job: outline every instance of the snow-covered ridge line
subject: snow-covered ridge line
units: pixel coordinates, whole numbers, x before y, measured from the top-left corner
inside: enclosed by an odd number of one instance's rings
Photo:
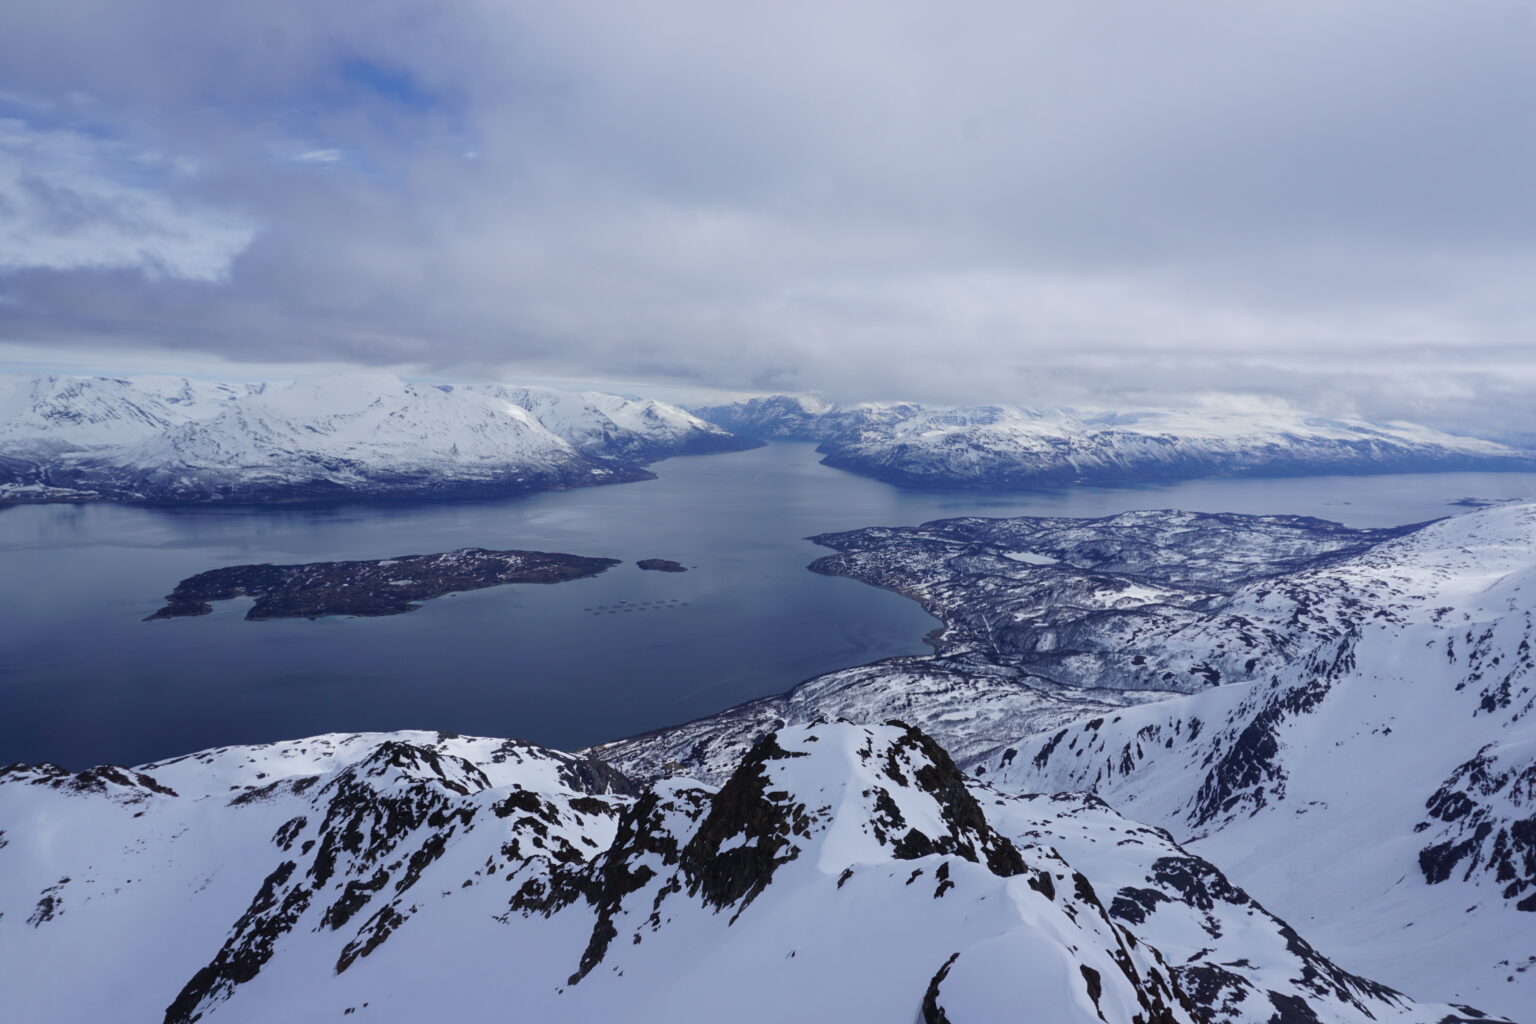
[[[619,1020],[641,1024],[694,1020],[994,1023],[1024,1007],[1054,1024],[1466,1023],[1491,1019],[1465,1008],[1416,1001],[1339,966],[1206,861],[1089,797],[1013,797],[966,777],[932,739],[909,726],[819,723],[764,736],[718,788],[679,776],[636,788],[599,761],[510,741],[427,733],[340,735],[213,751],[125,770],[11,766],[0,774],[0,1018],[22,1024],[108,1020],[246,1022],[354,1017],[384,1023],[520,1019],[556,1022]]]
[[[675,455],[737,450],[754,445],[665,402],[501,385],[422,385],[381,374],[354,375],[234,386],[182,379],[0,376],[0,500],[261,501],[340,497],[394,497],[499,494],[647,479],[644,464]]]
[[[698,414],[746,436],[817,441],[825,463],[905,487],[1023,488],[1077,484],[1119,484],[1233,475],[1266,476],[1488,469],[1536,469],[1536,453],[1476,438],[1453,435],[1411,423],[1321,417],[1262,403],[1240,410],[1222,406],[1181,411],[1163,409],[1124,410],[1040,409],[1001,405],[948,408],[905,403],[837,405],[783,395],[694,409]]]

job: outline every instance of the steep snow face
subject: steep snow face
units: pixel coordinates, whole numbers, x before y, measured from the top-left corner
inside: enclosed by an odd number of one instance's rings
[[[365,1019],[384,1022],[503,1020],[510,1006],[528,1020],[918,1021],[985,1024],[1029,1006],[1041,1019],[1068,1024],[1209,1024],[1284,1020],[1432,1022],[1472,1019],[1449,1007],[1418,1004],[1339,967],[1167,835],[1125,821],[1092,799],[1014,799],[965,778],[936,743],[909,727],[814,724],[761,739],[720,788],[675,778],[635,791],[602,763],[514,742],[420,733],[329,736],[259,747],[227,748],[133,769],[9,768],[0,777],[0,1012],[7,1021]],[[78,964],[90,964],[91,985],[78,984]]]
[[[1297,475],[1337,472],[1388,472],[1483,468],[1527,469],[1536,464],[1536,455],[1479,439],[1454,436],[1413,424],[1320,418],[1280,408],[1122,411],[1024,408],[1011,406],[932,408],[915,405],[822,406],[786,395],[698,410],[713,421],[750,435],[820,441],[825,463],[904,486],[1003,488],[1181,479],[1218,474]]]
[[[273,500],[322,497],[501,493],[644,479],[640,464],[674,455],[736,450],[754,445],[671,405],[616,396],[501,386],[429,386],[406,383],[392,376],[363,374],[240,387],[168,378],[0,378],[0,496],[15,500]]]
[[[1246,584],[1221,609],[1251,633],[1285,637],[1285,658],[1249,682],[1126,710],[1023,740],[976,761],[977,773],[1011,791],[1091,790],[1127,813],[1182,835],[1270,905],[1369,973],[1413,992],[1461,998],[1518,1015],[1536,1004],[1536,965],[1528,940],[1536,921],[1536,667],[1531,648],[1536,599],[1536,504],[1494,507],[1435,523],[1336,564]],[[1215,616],[1177,636],[1192,652],[1212,649],[1223,623]]]

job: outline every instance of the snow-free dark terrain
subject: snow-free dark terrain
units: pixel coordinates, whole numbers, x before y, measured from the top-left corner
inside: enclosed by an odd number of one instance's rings
[[[331,615],[377,616],[401,614],[420,609],[421,602],[447,594],[512,584],[553,583],[588,578],[619,564],[619,560],[547,552],[467,548],[428,555],[403,555],[385,559],[282,565],[262,564],[230,566],[199,573],[180,582],[166,598],[166,604],[145,621],[211,614],[212,603],[246,596],[255,600],[244,616],[252,621],[276,618],[315,618]]]

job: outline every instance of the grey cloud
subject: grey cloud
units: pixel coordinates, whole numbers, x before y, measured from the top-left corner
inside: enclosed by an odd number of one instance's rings
[[[256,227],[218,284],[114,269],[22,267],[0,275],[0,337],[39,346],[177,350],[232,359],[413,364],[432,374],[595,375],[750,389],[816,389],[837,397],[1077,402],[1139,396],[1177,402],[1200,390],[1254,391],[1328,410],[1411,417],[1503,435],[1533,433],[1530,287],[1536,248],[1536,27],[1523,0],[1123,4],[1119,3],[561,4],[490,1],[454,5],[277,1],[262,5],[23,0],[0,11],[0,89],[35,132],[66,131],[182,161],[195,170],[157,182],[167,201]]]

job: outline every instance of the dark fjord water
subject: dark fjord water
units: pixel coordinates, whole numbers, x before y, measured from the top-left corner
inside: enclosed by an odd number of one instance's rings
[[[1142,489],[1083,489],[1028,495],[908,492],[820,466],[810,445],[778,444],[746,453],[676,459],[657,465],[658,481],[488,502],[303,508],[159,510],[105,505],[23,506],[0,510],[0,762],[52,760],[75,768],[107,762],[132,764],[212,746],[341,731],[423,728],[522,738],[567,749],[678,722],[785,689],[817,673],[925,649],[920,638],[936,623],[911,601],[848,580],[820,577],[804,569],[822,550],[802,539],[809,534],[874,525],[907,525],[953,515],[1095,515],[1149,508],[1317,515],[1359,526],[1405,523],[1450,514],[1452,499],[1536,496],[1534,474],[1452,474],[1198,482]],[[620,558],[627,562],[596,578],[550,586],[508,586],[440,598],[405,616],[244,622],[248,600],[224,602],[206,617],[142,623],[180,578],[229,564],[379,558],[465,547],[538,549]],[[632,562],[648,556],[675,559],[693,568],[682,575],[639,571]]]

